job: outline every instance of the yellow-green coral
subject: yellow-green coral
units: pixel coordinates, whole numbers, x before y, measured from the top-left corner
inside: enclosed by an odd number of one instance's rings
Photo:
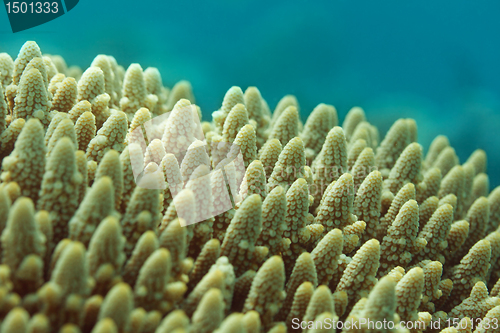
[[[14,62],[6,53],[0,54],[0,154],[2,161],[0,196],[1,263],[0,268],[0,317],[2,332],[158,332],[216,332],[223,333],[302,332],[292,324],[298,321],[338,320],[360,323],[363,319],[392,321],[396,326],[386,332],[438,332],[428,324],[460,319],[465,328],[446,332],[490,333],[494,331],[471,326],[480,319],[499,320],[500,187],[490,191],[486,153],[478,148],[462,165],[448,138],[438,135],[425,155],[417,140],[417,125],[413,119],[398,119],[380,142],[378,131],[362,108],[353,107],[340,128],[335,107],[319,103],[302,125],[296,96],[283,96],[272,114],[264,96],[256,87],[230,87],[218,111],[203,122],[190,85],[186,80],[166,88],[158,70],[133,64],[125,71],[112,56],[98,55],[87,70],[67,66],[62,57],[43,55],[36,42],[26,42]],[[402,322],[425,325],[419,329],[405,329]],[[327,328],[315,327],[304,331],[327,332]],[[363,325],[357,332],[374,332]]]

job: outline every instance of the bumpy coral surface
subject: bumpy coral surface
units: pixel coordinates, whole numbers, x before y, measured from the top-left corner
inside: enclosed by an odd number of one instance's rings
[[[0,256],[0,333],[70,332],[93,333],[141,333],[380,332],[500,332],[500,187],[490,192],[485,152],[477,150],[462,164],[445,136],[437,136],[426,153],[417,142],[417,125],[413,119],[398,119],[382,139],[359,106],[350,110],[340,127],[336,108],[320,102],[307,119],[300,119],[299,102],[293,95],[284,96],[272,112],[257,87],[231,87],[210,119],[202,120],[190,84],[183,80],[170,89],[164,86],[158,69],[133,64],[126,70],[111,56],[98,55],[88,69],[68,68],[61,56],[44,56],[36,42],[26,42],[15,60],[6,53],[0,53]]]

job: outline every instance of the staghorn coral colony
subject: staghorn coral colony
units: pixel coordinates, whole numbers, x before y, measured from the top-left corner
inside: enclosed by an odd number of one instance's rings
[[[5,53],[0,54],[0,154],[2,161],[0,192],[1,261],[0,270],[0,333],[71,332],[113,333],[130,332],[156,333],[361,332],[458,332],[491,333],[500,331],[500,187],[490,192],[484,151],[477,150],[462,164],[445,136],[437,136],[425,155],[417,140],[417,125],[413,119],[398,119],[382,140],[360,107],[351,109],[340,127],[335,107],[320,103],[302,124],[295,96],[285,96],[272,112],[257,88],[230,87],[212,120],[201,122],[202,138],[188,133],[201,115],[188,82],[182,81],[170,89],[163,86],[159,70],[131,64],[126,71],[110,56],[98,55],[87,70],[67,66],[61,56],[43,55],[35,42],[26,42],[15,60]],[[153,128],[153,138],[144,148],[134,142],[134,136],[141,135],[147,121],[169,113],[166,125]],[[161,189],[137,185],[133,166],[140,162],[145,174],[160,173],[159,182],[167,181]],[[231,206],[223,208],[217,198],[225,191],[231,193]],[[194,224],[200,208],[208,215],[219,208],[221,213]],[[234,147],[238,147],[243,163],[234,163]],[[196,182],[197,178],[208,176],[209,182]],[[223,150],[224,143],[234,145]]]

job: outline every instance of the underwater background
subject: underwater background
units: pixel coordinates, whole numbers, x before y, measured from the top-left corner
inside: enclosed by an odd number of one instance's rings
[[[426,152],[432,139],[440,133],[448,136],[462,163],[477,147],[487,151],[491,188],[500,184],[500,19],[500,0],[488,0],[471,2],[446,0],[413,2],[392,0],[382,1],[236,1],[224,0],[200,1],[109,1],[81,0],[75,9],[55,20],[29,30],[12,34],[5,10],[0,10],[0,52],[6,52],[15,57],[25,40],[35,40],[44,53],[62,55],[68,64],[87,68],[97,54],[111,54],[126,69],[131,62],[140,63],[144,69],[150,66],[159,68],[165,85],[170,87],[182,78],[191,81],[197,104],[202,108],[206,120],[219,107],[225,92],[232,86],[257,86],[272,109],[283,95],[292,94],[297,96],[303,121],[319,102],[332,104],[337,108],[341,122],[351,106],[361,106],[372,124],[378,126],[382,136],[395,120],[402,117],[414,117],[419,127],[419,140]]]

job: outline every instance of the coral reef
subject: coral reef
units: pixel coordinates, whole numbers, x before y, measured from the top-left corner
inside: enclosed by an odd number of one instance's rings
[[[437,136],[426,154],[417,142],[417,125],[413,119],[398,119],[383,138],[358,106],[348,112],[341,127],[335,107],[320,103],[303,124],[298,100],[290,94],[282,98],[272,113],[257,87],[230,87],[211,120],[201,121],[201,111],[195,104],[191,85],[183,80],[170,89],[164,86],[158,69],[132,64],[125,70],[112,56],[98,55],[86,70],[69,69],[61,56],[44,56],[35,42],[26,42],[14,61],[8,54],[0,53],[0,230],[1,236],[0,295],[0,333],[15,332],[147,333],[374,332],[475,332],[500,332],[500,187],[490,192],[485,152],[477,150],[462,164],[445,136]]]

